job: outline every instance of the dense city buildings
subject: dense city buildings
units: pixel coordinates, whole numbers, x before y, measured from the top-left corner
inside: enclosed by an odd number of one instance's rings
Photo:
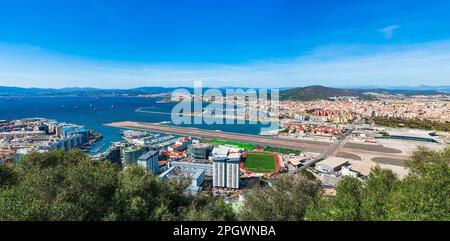
[[[386,94],[374,93],[366,93],[377,98],[369,100],[357,98],[353,98],[334,100],[298,101],[282,101],[280,104],[280,109],[286,116],[303,121],[304,120],[325,121],[337,123],[350,123],[358,117],[362,118],[385,117],[396,117],[406,119],[416,119],[443,122],[450,122],[450,97],[447,95],[425,96],[410,96]]]
[[[88,149],[93,143],[102,137],[94,131],[75,124],[59,122],[54,120],[42,118],[28,118],[19,120],[5,121],[0,121],[0,160],[3,162],[12,162],[17,163],[26,154],[32,151],[44,152],[51,150],[63,150],[67,151],[75,148]]]
[[[143,123],[124,122],[110,124],[115,127],[139,129],[175,135],[188,135],[194,138],[207,139],[218,138],[220,142],[204,142],[195,140],[187,145],[187,152],[176,161],[192,163],[199,162],[212,164],[211,188],[222,195],[230,195],[234,190],[245,191],[252,179],[264,177],[271,179],[281,175],[292,175],[302,171],[307,171],[320,180],[326,189],[333,188],[346,176],[354,177],[363,181],[373,168],[377,166],[391,170],[402,179],[409,173],[403,162],[418,148],[423,147],[438,150],[445,148],[450,141],[448,133],[432,126],[428,129],[412,129],[400,122],[391,126],[379,125],[375,118],[397,118],[401,120],[426,121],[431,120],[444,126],[448,125],[450,110],[449,99],[447,95],[432,96],[413,96],[366,93],[370,98],[348,97],[344,96],[320,100],[301,101],[285,100],[278,102],[278,116],[274,115],[272,103],[262,100],[255,101],[250,98],[231,98],[227,97],[205,98],[201,100],[217,104],[232,104],[247,108],[245,115],[239,116],[233,111],[221,113],[214,109],[205,108],[203,113],[189,114],[187,116],[208,118],[212,117],[239,120],[243,118],[247,120],[276,121],[278,129],[262,132],[260,136],[241,135],[237,133],[231,133],[163,126]],[[238,147],[240,141],[244,145],[254,144],[261,146],[262,150],[269,150],[268,156],[246,159],[247,153],[257,149],[255,145],[247,150]],[[178,101],[188,98],[195,99],[194,95],[178,96]],[[220,145],[228,140],[231,145]],[[253,110],[261,110],[257,114]]]
[[[270,101],[247,98],[212,98],[204,100],[216,103],[220,102],[244,106],[248,109],[243,116],[237,117],[235,112],[230,116],[218,115],[223,118],[273,121],[276,116],[277,129],[254,135],[211,131],[153,124],[126,122],[110,125],[121,128],[122,141],[112,143],[105,151],[91,155],[93,160],[104,160],[112,162],[124,169],[131,165],[141,165],[147,172],[158,176],[163,180],[190,180],[186,192],[197,193],[204,191],[211,191],[216,195],[221,195],[231,200],[255,186],[265,185],[265,180],[274,179],[281,175],[293,175],[302,171],[307,171],[321,181],[323,188],[334,188],[344,177],[349,176],[364,180],[372,168],[380,166],[391,170],[401,178],[407,175],[407,170],[403,163],[420,145],[435,150],[440,150],[446,146],[450,139],[447,131],[408,128],[397,123],[389,126],[378,125],[375,118],[397,118],[401,120],[432,120],[446,125],[450,112],[448,96],[407,96],[371,93],[375,98],[340,97],[323,100],[297,101],[285,100],[278,102],[279,116],[274,115]],[[25,155],[31,151],[42,152],[53,149],[70,150],[74,148],[87,149],[99,135],[83,126],[39,118],[9,121],[0,121],[0,161],[16,163]],[[210,116],[218,114],[205,108],[203,115]],[[263,113],[255,114],[254,109]]]
[[[421,121],[419,117],[411,112],[415,107],[397,102],[410,98],[421,98],[412,96],[403,98],[391,96],[383,100],[348,98],[337,98],[333,100],[295,101],[279,101],[280,112],[274,129],[256,134],[246,134],[198,128],[188,128],[162,123],[151,123],[127,121],[105,124],[106,126],[120,128],[116,132],[120,141],[115,140],[106,148],[100,148],[93,143],[101,136],[83,126],[40,118],[32,118],[8,121],[0,121],[0,161],[19,165],[22,158],[32,152],[46,152],[50,150],[60,150],[67,151],[77,148],[85,150],[94,162],[103,161],[114,163],[113,168],[119,172],[127,172],[141,166],[141,174],[145,171],[165,185],[177,183],[184,185],[180,190],[185,195],[191,196],[221,198],[237,212],[242,211],[246,198],[257,190],[265,190],[281,179],[295,177],[306,177],[317,180],[317,188],[324,197],[332,197],[336,195],[338,185],[345,183],[346,177],[351,177],[358,183],[365,185],[373,169],[379,167],[390,170],[400,181],[408,176],[409,171],[404,162],[420,147],[438,151],[444,149],[450,142],[450,136],[448,131],[432,128],[412,128],[405,120]],[[434,121],[447,126],[448,99],[443,99],[441,105],[434,104],[432,110],[426,108],[421,111],[427,121],[434,111],[442,112],[443,116],[434,115]],[[273,120],[269,104],[261,101],[266,106],[260,107],[269,117],[263,120]],[[395,109],[396,115],[385,116],[383,110],[388,105]],[[397,118],[391,123],[377,122],[377,118]],[[245,101],[249,108],[257,108],[251,101]],[[242,118],[252,120],[258,116],[246,115]],[[418,127],[428,127],[425,122]]]

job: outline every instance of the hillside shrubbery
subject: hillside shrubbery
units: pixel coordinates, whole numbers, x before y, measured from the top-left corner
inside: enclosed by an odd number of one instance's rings
[[[400,181],[390,170],[375,167],[364,182],[354,178],[346,177],[338,184],[335,196],[323,196],[319,188],[320,183],[304,176],[282,176],[273,181],[271,186],[254,190],[248,193],[239,213],[235,213],[229,204],[222,199],[205,194],[193,196],[185,192],[187,183],[168,181],[162,181],[157,177],[147,173],[140,166],[131,166],[120,172],[116,166],[107,162],[94,162],[83,152],[74,150],[69,152],[55,151],[44,153],[32,153],[24,157],[20,164],[13,166],[0,164],[0,220],[147,220],[151,221],[164,220],[355,220],[450,220],[450,147],[441,152],[420,149],[406,162],[410,172],[408,176]]]
[[[140,166],[131,166],[123,171],[119,171],[115,165],[107,162],[92,162],[89,157],[81,151],[74,150],[69,152],[55,151],[44,153],[32,153],[25,156],[20,164],[12,167],[2,164],[0,166],[0,220],[153,220],[183,220],[198,219],[235,220],[235,216],[230,207],[226,206],[220,201],[208,196],[193,196],[186,194],[185,189],[187,184],[182,182],[164,182],[154,175],[146,173]]]

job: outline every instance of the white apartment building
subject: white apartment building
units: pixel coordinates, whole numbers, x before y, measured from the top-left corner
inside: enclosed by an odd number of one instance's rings
[[[240,169],[239,165],[240,163],[239,161],[221,160],[219,161],[214,161],[213,168],[213,186],[218,187],[226,188],[239,189]]]

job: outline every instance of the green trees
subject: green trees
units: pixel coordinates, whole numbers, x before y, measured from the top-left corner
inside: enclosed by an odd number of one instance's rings
[[[349,177],[345,177],[338,185],[336,189],[336,196],[328,198],[320,199],[316,199],[316,202],[312,204],[307,211],[306,220],[317,220],[340,221],[345,220],[352,221],[361,220],[361,201],[362,185],[361,181],[355,178]]]
[[[361,215],[362,213],[361,219],[364,220],[380,221],[387,220],[389,216],[387,212],[388,196],[389,198],[390,193],[394,191],[399,182],[398,177],[391,171],[386,169],[382,169],[378,166],[371,170],[371,172],[365,182],[365,191],[362,192]]]
[[[194,197],[194,200],[192,204],[186,211],[187,215],[185,220],[194,221],[207,221],[211,220],[220,221],[233,221],[237,220],[236,214],[234,212],[231,206],[225,202],[223,198],[213,199],[210,196],[202,194]]]
[[[0,189],[7,186],[14,185],[17,181],[17,176],[15,172],[12,167],[5,164],[0,164]]]
[[[248,221],[264,221],[287,221],[302,220],[309,205],[319,198],[319,186],[317,182],[311,181],[301,176],[282,176],[272,182],[272,186],[263,189],[259,189],[246,195],[244,205],[240,214],[240,219]]]
[[[325,220],[450,220],[450,148],[440,152],[420,149],[406,162],[410,172],[406,178],[400,181],[392,171],[375,167],[364,181],[346,176],[338,185],[335,196],[322,196],[318,182],[303,175],[295,176],[282,176],[275,179],[269,187],[254,190],[249,192],[239,214],[235,213],[230,205],[221,198],[216,198],[206,194],[193,196],[186,193],[187,182],[162,181],[157,177],[147,173],[138,166],[131,166],[123,171],[118,171],[116,166],[107,162],[94,162],[81,151],[36,153],[29,154],[16,166],[0,164],[0,220],[165,220]]]
[[[401,182],[395,192],[389,197],[388,210],[390,218],[396,220],[450,220],[450,148],[448,148],[442,152],[428,151],[425,149],[420,149],[407,161],[407,165],[410,170],[410,174]]]
[[[109,217],[110,220],[139,221],[146,221],[165,220],[163,221],[177,220],[181,218],[178,214],[182,207],[190,205],[191,197],[185,194],[185,183],[165,182],[154,176],[146,173],[140,166],[131,166],[123,172],[119,173],[118,185],[112,199],[111,213]]]
[[[145,172],[142,168],[134,165],[122,172],[118,171],[116,166],[107,162],[93,162],[81,151],[75,150],[70,152],[56,151],[45,153],[33,153],[25,156],[21,163],[14,167],[0,165],[0,220],[183,220],[188,219],[188,210],[207,210],[215,215],[206,216],[210,220],[220,219],[229,220],[235,217],[229,214],[221,216],[222,211],[232,209],[229,205],[223,202],[219,202],[215,206],[216,200],[210,197],[206,202],[196,203],[195,198],[185,193],[186,183],[180,182],[165,182],[154,176]]]
[[[99,163],[91,162],[81,151],[64,152],[59,151],[47,153],[35,153],[25,156],[21,164],[15,167],[15,174],[18,180],[16,184],[0,189],[0,220],[96,220],[102,213],[106,212],[110,198],[117,184],[116,172],[113,166],[106,163]]]
[[[347,221],[360,220],[450,220],[450,147],[441,152],[431,151],[421,148],[406,162],[411,173],[404,179],[400,181],[392,171],[375,167],[363,183],[354,178],[345,178],[338,184],[336,196],[321,198],[307,210],[306,220],[343,220]]]
[[[448,122],[441,122],[429,120],[413,119],[406,119],[395,117],[382,117],[378,116],[373,118],[374,123],[378,125],[390,127],[398,127],[402,126],[403,127],[420,129],[431,130],[446,131],[450,131],[450,123]]]

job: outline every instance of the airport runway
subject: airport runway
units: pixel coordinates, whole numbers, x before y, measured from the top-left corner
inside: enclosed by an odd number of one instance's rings
[[[115,127],[129,129],[142,130],[182,136],[189,136],[210,139],[217,139],[251,143],[266,146],[298,150],[317,153],[325,153],[333,144],[328,142],[294,139],[284,139],[272,137],[226,132],[193,128],[174,126],[161,125],[152,123],[147,123],[126,121],[124,122],[118,122],[106,124],[104,125]],[[403,159],[408,158],[402,153],[388,153],[380,151],[369,150],[365,150],[363,145],[361,146],[352,146],[348,147],[344,146],[340,150],[357,154],[360,153],[367,154],[371,154],[375,156],[382,157],[398,158]]]

